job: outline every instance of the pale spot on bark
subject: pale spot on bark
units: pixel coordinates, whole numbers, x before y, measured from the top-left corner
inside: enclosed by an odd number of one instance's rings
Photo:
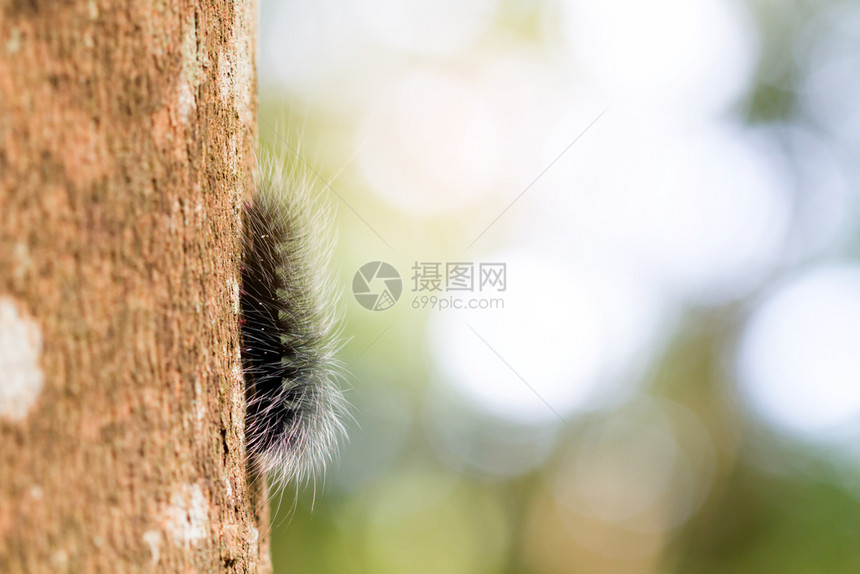
[[[238,315],[240,311],[240,301],[241,289],[237,281],[231,278],[228,282],[228,288],[230,295],[231,305],[234,315]]]
[[[17,53],[20,49],[21,45],[21,39],[20,30],[16,28],[12,28],[9,39],[6,44],[6,50],[8,55],[13,55]]]
[[[204,76],[203,70],[205,55],[198,52],[198,42],[196,25],[193,17],[188,17],[183,25],[184,31],[181,49],[182,65],[176,95],[176,107],[183,122],[187,122],[191,112],[197,110],[197,90],[201,83]]]
[[[233,105],[242,123],[250,126],[253,118],[251,113],[254,89],[253,81],[254,75],[254,49],[253,40],[256,36],[255,31],[255,18],[252,2],[246,0],[236,5],[231,39],[232,49],[223,51],[219,54],[219,72],[218,76],[219,90],[222,102],[226,106]]]
[[[204,432],[204,423],[208,411],[202,385],[199,379],[196,380],[194,385],[195,393],[195,398],[192,402],[194,412],[193,423],[196,431],[199,435]]]
[[[235,134],[231,134],[228,141],[228,156],[227,161],[231,171],[235,175],[237,175],[239,171],[239,152],[236,135]]]
[[[186,485],[181,486],[175,490],[171,497],[170,504],[165,510],[163,515],[164,527],[170,538],[176,545],[185,546],[195,545],[206,537],[209,523],[209,504],[199,485]]]
[[[22,315],[14,301],[3,296],[0,300],[0,375],[0,417],[16,422],[24,420],[41,393],[44,381],[44,377],[39,364],[42,347],[42,333],[38,325],[33,319]]]
[[[16,280],[21,280],[33,269],[33,262],[27,244],[23,241],[18,241],[14,244],[13,253],[13,275]]]
[[[59,550],[51,553],[50,560],[51,564],[57,572],[64,572],[68,571],[68,564],[69,560],[68,553],[63,550]]]
[[[157,565],[160,559],[160,553],[162,541],[161,534],[155,530],[148,530],[143,535],[143,540],[149,549],[151,557],[151,562],[153,565]]]

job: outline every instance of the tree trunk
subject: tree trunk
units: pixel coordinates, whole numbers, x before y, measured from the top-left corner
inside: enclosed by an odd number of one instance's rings
[[[256,127],[256,4],[251,0],[216,5],[198,1],[124,2],[117,0],[0,0],[0,572],[268,572],[264,481],[246,474],[243,431],[245,403],[238,330],[240,232],[242,204],[252,191]]]

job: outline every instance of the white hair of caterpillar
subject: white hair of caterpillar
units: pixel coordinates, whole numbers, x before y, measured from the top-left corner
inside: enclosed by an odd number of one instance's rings
[[[343,418],[346,414],[346,404],[341,388],[344,369],[336,357],[340,339],[339,293],[326,271],[335,241],[330,230],[332,208],[313,196],[314,186],[306,165],[292,148],[284,156],[263,151],[259,157],[259,180],[254,200],[246,205],[242,271],[243,286],[241,294],[243,350],[242,354],[247,386],[246,440],[249,454],[257,466],[278,486],[294,481],[302,483],[323,473],[345,433]]]

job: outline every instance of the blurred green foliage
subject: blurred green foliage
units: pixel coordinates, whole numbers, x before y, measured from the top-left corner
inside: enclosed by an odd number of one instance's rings
[[[860,572],[860,474],[853,465],[821,447],[796,442],[768,429],[747,411],[725,366],[725,351],[739,330],[750,303],[743,301],[720,307],[685,310],[681,326],[641,388],[648,396],[671,400],[696,414],[712,440],[714,469],[702,504],[677,526],[658,531],[627,529],[569,515],[555,502],[548,485],[578,436],[619,414],[607,411],[570,420],[576,431],[560,426],[552,431],[560,436],[542,466],[517,477],[496,477],[457,462],[440,446],[427,422],[438,374],[427,352],[426,316],[400,308],[384,313],[370,313],[355,304],[348,291],[355,269],[368,260],[385,258],[404,270],[425,253],[446,254],[470,236],[461,223],[469,214],[420,218],[400,213],[369,195],[349,165],[352,141],[341,134],[355,119],[335,116],[283,93],[263,93],[261,116],[271,126],[288,116],[301,127],[284,130],[294,138],[301,134],[303,154],[351,207],[331,196],[337,206],[339,242],[334,271],[344,290],[346,344],[342,356],[350,371],[348,396],[355,418],[340,460],[315,488],[302,488],[295,502],[291,490],[276,501],[272,545],[276,573],[518,573],[633,572],[721,574],[775,572],[786,574],[849,573]],[[749,124],[804,121],[796,103],[800,71],[780,60],[815,44],[804,32],[804,24],[827,4],[820,2],[750,1],[762,42],[759,68],[779,74],[762,73],[733,113]],[[518,41],[529,42],[538,34],[533,2],[506,1],[497,25]],[[389,251],[351,210],[369,216],[382,235],[397,238],[397,248]],[[496,424],[465,408],[458,412],[476,428]],[[270,145],[277,135],[261,124],[261,145]],[[603,542],[617,547],[618,553],[607,552]],[[579,527],[589,534],[576,537]]]

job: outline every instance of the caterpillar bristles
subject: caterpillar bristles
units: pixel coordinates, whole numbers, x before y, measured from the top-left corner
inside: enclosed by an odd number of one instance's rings
[[[278,158],[267,152],[260,153],[257,194],[245,207],[244,252],[242,266],[241,316],[242,356],[247,388],[246,436],[248,452],[254,464],[278,487],[292,481],[299,483],[316,478],[333,456],[339,441],[345,434],[342,418],[345,413],[345,401],[339,384],[342,377],[342,368],[336,357],[339,341],[337,294],[325,271],[333,246],[328,226],[332,213],[312,198],[313,182],[296,154],[290,149],[285,156]]]

